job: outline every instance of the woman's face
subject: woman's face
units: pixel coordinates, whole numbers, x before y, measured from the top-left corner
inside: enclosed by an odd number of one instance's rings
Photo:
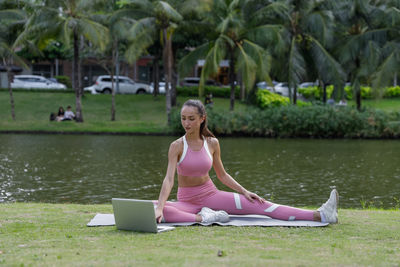
[[[196,107],[190,106],[184,106],[181,110],[181,123],[187,134],[199,133],[201,124],[204,120],[205,118],[204,116],[200,116]]]

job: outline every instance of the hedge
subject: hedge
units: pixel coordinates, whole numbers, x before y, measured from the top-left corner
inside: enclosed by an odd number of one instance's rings
[[[302,107],[290,105],[266,109],[250,108],[245,112],[216,112],[212,109],[208,109],[208,124],[211,131],[218,136],[249,136],[272,137],[292,137],[335,138],[400,138],[400,113],[386,113],[382,111],[371,109],[365,110],[360,112],[353,108],[347,107],[336,107],[317,105]],[[177,134],[184,134],[180,121],[179,110],[174,110],[172,114],[171,131]]]
[[[283,106],[287,106],[291,103],[290,102],[289,98],[275,93],[273,93],[267,90],[261,90],[259,89],[256,94],[256,103],[259,108],[263,109],[277,107]],[[299,100],[297,102],[298,106],[305,106],[312,105],[312,103]]]
[[[309,99],[322,100],[323,94],[323,90],[320,88],[316,86],[310,86],[312,87],[303,88],[299,88],[298,90],[305,98]],[[383,89],[383,97],[389,98],[394,97],[400,97],[400,86],[396,86],[392,87],[388,87]],[[362,99],[370,99],[373,97],[372,88],[367,86],[361,86],[361,95]],[[347,86],[343,89],[345,90],[346,98],[349,100],[353,99],[353,90],[351,86]],[[332,93],[334,88],[331,84],[331,86],[327,86],[326,90],[327,92],[327,98],[331,98]]]

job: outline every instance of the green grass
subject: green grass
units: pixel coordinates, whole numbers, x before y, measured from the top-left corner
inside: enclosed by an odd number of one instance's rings
[[[390,112],[395,111],[399,112],[400,110],[400,98],[390,98],[388,99],[377,99],[367,100],[363,100],[362,105],[364,105],[366,107],[370,107],[374,108],[379,109]]]
[[[249,227],[201,227],[197,226],[176,228],[175,230],[159,234],[148,234],[125,231],[119,231],[114,227],[85,227],[86,223],[97,213],[112,213],[112,205],[45,204],[39,203],[16,203],[12,204],[0,204],[0,265],[9,266],[217,266],[375,266],[398,266],[400,262],[400,210],[339,210],[340,224],[321,228]],[[218,257],[218,251],[222,251],[222,257]]]
[[[111,121],[111,95],[85,95],[82,99],[84,123],[66,122],[49,122],[49,116],[51,112],[57,112],[59,106],[65,107],[71,105],[75,111],[75,97],[73,93],[37,92],[30,92],[18,91],[14,93],[16,112],[16,122],[12,121],[11,116],[9,95],[7,91],[1,90],[0,95],[0,130],[35,131],[103,132],[112,132],[163,133],[167,132],[167,119],[165,105],[165,96],[160,96],[155,99],[152,95],[116,95],[116,121]],[[229,109],[229,99],[215,98],[214,103],[215,109]],[[243,110],[246,106],[238,101],[236,101],[236,110]],[[178,103],[181,104],[190,97],[178,97]]]

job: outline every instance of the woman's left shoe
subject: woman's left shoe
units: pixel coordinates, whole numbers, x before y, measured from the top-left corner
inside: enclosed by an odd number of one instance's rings
[[[197,213],[201,216],[202,220],[201,222],[204,223],[209,223],[220,222],[224,223],[229,221],[229,215],[224,211],[223,210],[215,211],[207,207],[203,207],[199,213]]]
[[[333,189],[330,194],[330,198],[317,210],[320,212],[322,220],[321,221],[325,223],[329,223],[333,224],[338,223],[338,214],[337,209],[339,201],[339,195],[336,189]]]

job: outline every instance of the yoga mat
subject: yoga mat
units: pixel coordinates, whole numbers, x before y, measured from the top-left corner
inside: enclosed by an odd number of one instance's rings
[[[195,222],[177,223],[160,223],[159,226],[182,226],[199,225],[208,226],[214,224],[225,226],[259,226],[270,227],[274,226],[295,227],[321,227],[329,225],[329,223],[325,223],[310,221],[285,221],[273,219],[267,216],[259,215],[229,215],[230,221],[226,223],[199,223]],[[115,225],[114,214],[96,214],[92,220],[86,225],[90,227],[97,226],[110,226]]]

